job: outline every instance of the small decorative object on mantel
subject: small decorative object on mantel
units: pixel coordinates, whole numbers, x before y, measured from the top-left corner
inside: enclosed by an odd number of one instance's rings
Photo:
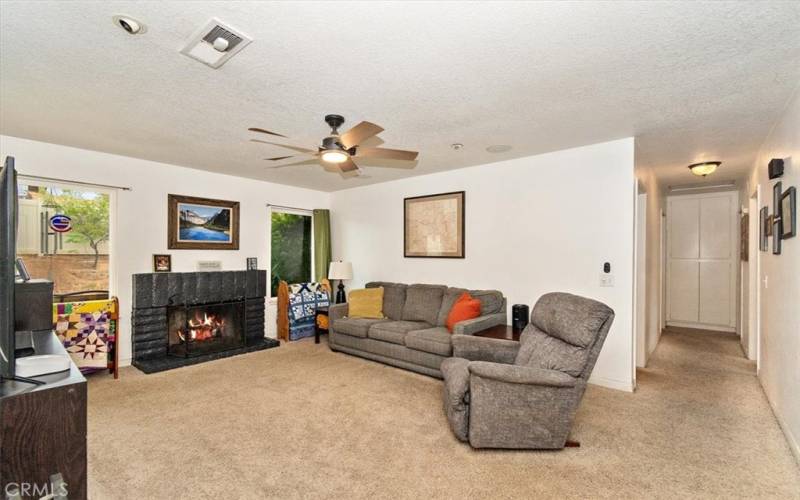
[[[768,165],[768,175],[769,179],[774,179],[782,176],[784,171],[784,159],[771,159]]]
[[[168,249],[239,250],[239,202],[194,197],[168,194]]]
[[[787,239],[796,236],[797,231],[796,210],[796,187],[790,187],[782,194],[780,202],[781,208],[781,213],[782,239]]]
[[[749,236],[749,213],[743,213],[741,218],[740,225],[741,225],[740,230],[741,233],[740,238],[740,257],[742,261],[747,262],[749,258],[749,250],[748,246]]]
[[[222,262],[217,260],[218,261],[206,260],[202,260],[197,262],[197,271],[202,272],[213,272],[222,270]]]
[[[153,272],[171,272],[171,255],[167,254],[153,254]]]
[[[433,195],[404,198],[404,257],[459,258],[465,258],[465,191]]]
[[[759,249],[763,252],[767,252],[769,243],[768,238],[769,218],[768,211],[768,207],[761,207],[760,214]]]
[[[257,270],[257,258],[255,257],[251,257],[246,259],[246,269],[249,270]]]

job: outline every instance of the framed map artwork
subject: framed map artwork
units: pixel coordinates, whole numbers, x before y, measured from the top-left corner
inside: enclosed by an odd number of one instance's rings
[[[454,192],[432,195],[404,198],[404,257],[449,258],[465,258],[464,219],[465,191]]]

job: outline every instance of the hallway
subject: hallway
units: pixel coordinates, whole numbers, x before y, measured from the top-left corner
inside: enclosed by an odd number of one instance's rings
[[[686,475],[676,482],[684,482],[685,494],[691,496],[748,496],[764,498],[800,498],[800,472],[757,379],[755,362],[746,359],[735,334],[669,327],[664,332],[647,368],[637,370],[638,387],[634,404],[630,407],[634,421],[645,423],[632,438],[636,446],[649,447],[647,454],[652,461],[646,465],[653,473]]]

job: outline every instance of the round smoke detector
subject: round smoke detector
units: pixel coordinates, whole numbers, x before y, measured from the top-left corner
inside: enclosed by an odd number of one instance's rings
[[[126,32],[131,35],[144,34],[147,30],[146,26],[140,21],[130,16],[124,15],[116,15],[112,17],[114,24],[122,29]]]

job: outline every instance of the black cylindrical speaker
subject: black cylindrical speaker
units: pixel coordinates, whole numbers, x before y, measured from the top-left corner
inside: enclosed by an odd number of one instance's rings
[[[515,330],[520,330],[524,329],[527,325],[529,321],[528,319],[529,315],[529,309],[528,305],[522,304],[517,304],[512,306],[512,328]]]

